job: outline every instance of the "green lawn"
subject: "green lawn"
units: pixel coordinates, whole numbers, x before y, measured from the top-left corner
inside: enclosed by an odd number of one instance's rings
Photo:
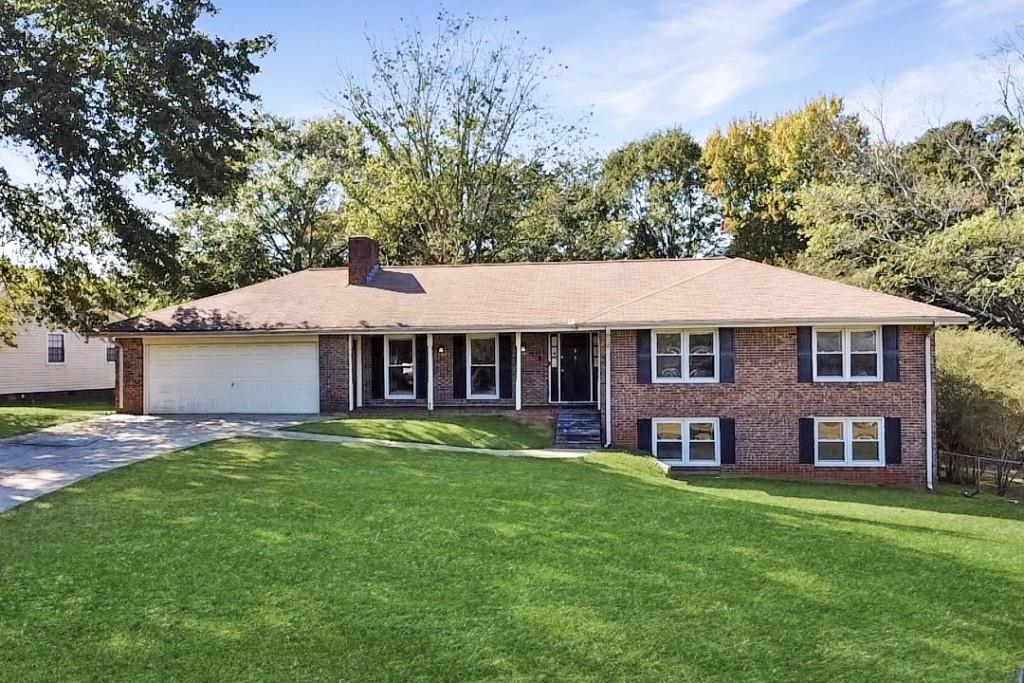
[[[0,670],[8,681],[304,681],[612,681],[831,682],[948,681],[1008,683],[1024,659],[1024,510],[1000,501],[892,490],[741,480],[668,481],[648,460],[617,454],[594,455],[583,461],[552,461],[272,440],[230,440],[191,449],[103,475],[0,516]]]
[[[380,438],[402,441],[478,448],[515,449],[547,448],[552,444],[553,428],[521,422],[501,416],[479,415],[438,415],[426,416],[421,413],[389,417],[359,418],[340,418],[297,425],[288,429],[324,434],[370,438]]]
[[[71,401],[64,403],[49,403],[35,406],[15,405],[0,405],[0,438],[29,432],[67,422],[77,421],[112,412],[114,407],[110,401]]]

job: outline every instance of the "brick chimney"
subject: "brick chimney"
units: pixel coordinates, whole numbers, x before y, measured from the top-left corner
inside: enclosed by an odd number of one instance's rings
[[[365,236],[354,236],[349,238],[348,247],[348,276],[350,285],[365,285],[372,279],[379,266],[379,244],[375,239]]]

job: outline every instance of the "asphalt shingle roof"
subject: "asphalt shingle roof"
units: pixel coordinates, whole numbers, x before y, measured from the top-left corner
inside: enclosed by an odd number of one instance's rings
[[[742,259],[712,258],[699,259],[491,264],[448,266],[388,266],[378,271],[368,285],[349,286],[347,268],[308,270],[110,324],[106,332],[139,333],[274,331],[435,330],[588,328],[669,325],[755,325],[841,322],[966,323],[971,318],[957,312]]]

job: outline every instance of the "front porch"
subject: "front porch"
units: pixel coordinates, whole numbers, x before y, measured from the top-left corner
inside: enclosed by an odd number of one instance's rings
[[[607,400],[605,339],[602,331],[536,331],[371,334],[337,338],[321,336],[321,413],[344,412],[363,414],[397,411],[451,411],[500,414],[514,413],[522,419],[559,425],[559,443],[579,443],[583,448],[604,445],[603,405]],[[339,386],[340,365],[346,365],[346,387]],[[333,339],[344,342],[348,347],[339,349]]]

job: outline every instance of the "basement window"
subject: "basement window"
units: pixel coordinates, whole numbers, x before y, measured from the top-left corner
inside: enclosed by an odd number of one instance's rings
[[[815,418],[815,464],[819,466],[844,467],[871,466],[875,467],[884,466],[883,434],[884,430],[884,422],[882,418]]]
[[[658,418],[652,420],[654,455],[660,460],[686,466],[713,467],[720,465],[719,434],[718,418]]]

